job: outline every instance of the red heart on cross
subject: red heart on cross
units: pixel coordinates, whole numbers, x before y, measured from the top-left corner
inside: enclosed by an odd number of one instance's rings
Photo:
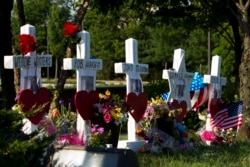
[[[49,103],[51,99],[50,98],[50,93],[47,89],[42,87],[41,89],[40,87],[34,95],[33,91],[30,89],[26,89],[20,92],[20,94],[18,100],[18,104],[21,104],[22,106],[22,112],[27,113],[34,109],[34,110],[39,109],[40,106],[41,108],[42,109],[33,115],[28,117],[28,118],[33,124],[37,125],[40,121],[45,113],[45,112],[49,110]]]
[[[78,112],[84,120],[92,120],[92,119],[94,115],[93,109],[93,105],[96,103],[99,103],[99,93],[97,91],[93,90],[89,91],[90,92],[83,90],[76,92],[74,101],[75,103],[76,108]]]
[[[208,106],[208,110],[211,114],[212,117],[218,112],[222,109],[223,105],[222,107],[222,100],[219,98],[211,98],[213,99],[209,99]]]
[[[186,116],[187,112],[187,105],[186,101],[177,102],[179,101],[174,99],[171,103],[171,106],[175,109],[180,109],[181,107],[182,111],[179,115],[176,116],[176,122],[178,123],[182,122],[184,117]]]
[[[134,92],[130,92],[127,96],[126,99],[126,103],[133,109],[130,112],[130,113],[137,123],[141,119],[145,112],[147,105],[147,97],[145,93],[144,92],[140,93],[137,96]]]

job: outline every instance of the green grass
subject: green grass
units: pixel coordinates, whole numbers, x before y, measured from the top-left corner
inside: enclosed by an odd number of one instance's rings
[[[170,152],[166,152],[158,154],[148,153],[138,153],[138,159],[140,167],[250,167],[250,141],[246,142],[247,141],[239,141],[232,146],[198,146],[191,150],[183,151],[176,153]]]

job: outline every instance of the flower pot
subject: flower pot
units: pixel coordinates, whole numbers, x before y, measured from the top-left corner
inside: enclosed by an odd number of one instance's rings
[[[103,126],[106,132],[110,131],[111,133],[111,134],[106,144],[112,144],[113,148],[117,148],[118,143],[119,139],[119,137],[121,129],[121,124],[117,125],[113,122],[106,124],[103,125]]]

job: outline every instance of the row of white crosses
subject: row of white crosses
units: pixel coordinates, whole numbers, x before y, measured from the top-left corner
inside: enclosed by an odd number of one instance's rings
[[[192,73],[186,72],[186,69],[184,55],[184,50],[180,49],[176,49],[174,53],[173,69],[169,70],[163,70],[163,79],[167,79],[169,80],[169,84],[170,90],[169,95],[167,99],[170,102],[175,99],[180,101],[184,99],[185,99],[187,103],[187,106],[190,110],[191,106],[190,95],[190,90],[189,90],[194,74]],[[217,98],[217,99],[221,98],[222,86],[227,84],[226,83],[226,78],[222,77],[220,77],[221,67],[221,57],[217,55],[212,57],[211,71],[211,75],[204,75],[204,83],[210,84],[210,88],[209,89],[210,92],[209,97],[209,101],[213,98]],[[211,125],[210,121],[211,115],[208,110],[206,124],[206,131],[212,131]],[[207,144],[211,144],[208,141]]]
[[[90,37],[88,31],[83,31],[77,35],[81,37],[81,41],[79,45],[77,45],[77,58],[64,58],[64,70],[77,70],[77,91],[84,90],[90,91],[96,89],[96,70],[102,70],[102,61],[97,59],[90,59]],[[115,63],[115,73],[127,73],[127,93],[132,92],[138,93],[143,92],[143,87],[140,75],[141,73],[148,74],[148,65],[144,64],[138,64],[138,60],[137,41],[131,38],[125,41],[126,53],[126,63]],[[77,120],[77,131],[80,132],[84,131],[84,142],[86,142],[90,127],[90,121],[82,119],[78,113]],[[134,133],[138,124],[134,120],[130,114],[129,118],[128,129],[128,138],[131,142],[137,140],[135,133]],[[86,61],[95,63],[98,62],[101,66],[94,67],[89,68],[85,66]],[[94,79],[89,83],[87,83],[86,77],[91,77]],[[86,86],[90,84],[92,86]]]
[[[41,77],[41,67],[51,67],[52,65],[52,56],[50,55],[37,55],[35,50],[34,52],[30,52],[25,55],[26,56],[18,55],[14,56],[12,55],[8,56],[4,56],[4,67],[7,69],[13,69],[20,68],[21,77],[20,80],[20,91],[32,88],[32,86],[36,86],[40,87],[42,86]],[[27,34],[36,37],[36,31],[35,27],[29,24],[26,24],[20,28],[20,34]],[[25,124],[23,128],[24,132],[28,134],[36,130],[37,129],[37,125],[32,124],[28,119],[25,119]]]
[[[64,58],[63,62],[63,66],[64,70],[76,70],[77,82],[77,87],[76,92],[83,90],[87,91],[96,90],[96,71],[102,69],[102,60],[98,59],[90,59],[90,36],[89,32],[83,30],[77,34],[81,39],[79,44],[77,44],[77,58]],[[91,124],[90,120],[85,120],[79,115],[81,114],[77,114],[77,130],[80,135],[83,131],[84,133],[84,140],[83,138],[84,144],[87,140],[88,135],[90,132]]]
[[[131,93],[129,92],[139,93],[143,92],[143,85],[142,80],[140,76],[140,74],[148,74],[149,72],[148,64],[139,64],[138,61],[138,41],[132,38],[130,38],[125,41],[125,47],[126,63],[115,63],[115,73],[125,73],[126,75],[126,86],[127,94]],[[136,130],[138,125],[137,124],[133,117],[129,114],[128,125],[127,129],[128,131],[128,141],[135,141],[139,140],[135,133]]]

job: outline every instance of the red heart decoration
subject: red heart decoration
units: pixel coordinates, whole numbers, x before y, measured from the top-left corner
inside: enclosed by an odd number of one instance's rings
[[[223,106],[222,107],[222,103],[221,99],[217,98],[213,98],[209,100],[208,106],[208,110],[211,114],[212,117],[219,111],[221,110]]]
[[[176,122],[178,123],[182,122],[184,117],[186,116],[187,112],[187,105],[186,101],[181,101],[180,103],[176,100],[174,99],[171,103],[171,107],[172,105],[174,109],[178,109],[181,108],[182,110],[181,114],[177,115],[176,118]]]
[[[140,93],[138,94],[140,95],[136,95],[134,92],[130,92],[127,96],[126,99],[126,103],[133,109],[130,113],[137,123],[138,122],[139,122],[142,117],[143,116],[147,106],[147,97],[145,93],[144,92]]]
[[[42,87],[41,89],[40,87],[34,95],[33,91],[30,89],[26,89],[20,92],[20,94],[18,100],[18,104],[21,104],[22,106],[22,112],[26,113],[30,111],[32,108],[37,109],[43,105],[45,105],[40,111],[33,115],[27,118],[34,124],[37,125],[40,121],[45,113],[45,112],[49,110],[49,103],[51,99],[50,98],[50,93],[47,89]]]
[[[96,103],[99,103],[99,93],[97,91],[93,90],[89,91],[82,90],[77,92],[76,92],[74,101],[76,108],[78,112],[84,120],[92,120],[92,119],[94,115],[93,109],[93,105]]]

